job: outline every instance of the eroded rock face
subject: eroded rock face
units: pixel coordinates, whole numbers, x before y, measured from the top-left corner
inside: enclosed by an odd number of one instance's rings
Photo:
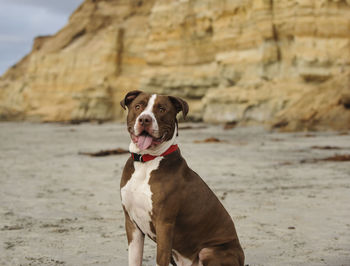
[[[253,0],[247,1],[219,0],[155,0],[147,1],[87,0],[73,13],[67,26],[53,36],[36,38],[32,52],[2,77],[0,81],[0,118],[18,118],[57,121],[98,119],[99,120],[118,119],[123,116],[118,102],[125,92],[134,89],[140,89],[152,92],[177,95],[186,98],[190,103],[192,119],[210,122],[248,121],[263,123],[270,123],[289,130],[317,129],[329,126],[336,129],[349,128],[347,96],[350,89],[348,76],[350,72],[350,2],[346,0]],[[304,119],[310,112],[309,105],[317,110],[317,119],[309,123]],[[328,122],[337,119],[337,123]]]

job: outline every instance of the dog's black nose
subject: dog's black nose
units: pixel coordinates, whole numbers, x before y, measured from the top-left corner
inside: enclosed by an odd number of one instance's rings
[[[145,115],[143,115],[140,117],[139,117],[138,121],[142,126],[146,126],[151,124],[152,120],[152,117],[149,115],[143,114]]]

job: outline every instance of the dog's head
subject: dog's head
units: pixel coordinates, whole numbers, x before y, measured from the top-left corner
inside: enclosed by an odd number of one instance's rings
[[[121,102],[121,106],[125,109],[128,108],[127,123],[127,128],[130,134],[132,141],[140,151],[149,150],[156,150],[164,143],[169,142],[175,138],[177,133],[177,121],[176,116],[181,110],[185,119],[189,109],[187,102],[182,99],[177,97],[153,94],[149,94],[141,91],[130,91]]]

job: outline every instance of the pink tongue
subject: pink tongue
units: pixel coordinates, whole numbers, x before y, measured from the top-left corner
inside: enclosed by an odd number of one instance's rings
[[[137,141],[137,145],[139,149],[144,150],[151,146],[152,142],[152,137],[148,136],[140,135],[142,136],[139,136]]]

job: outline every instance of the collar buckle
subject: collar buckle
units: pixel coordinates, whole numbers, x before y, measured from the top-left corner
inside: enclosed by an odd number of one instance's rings
[[[142,156],[143,158],[142,154],[132,153],[131,153],[133,160],[139,162],[144,162]]]

